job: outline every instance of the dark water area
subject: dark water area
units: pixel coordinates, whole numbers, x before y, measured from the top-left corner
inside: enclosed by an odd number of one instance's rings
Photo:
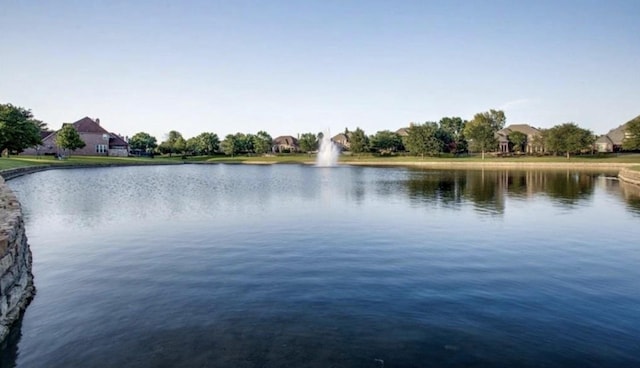
[[[320,168],[301,166],[185,165],[177,167],[138,167],[47,171],[9,181],[21,200],[34,261],[36,297],[0,353],[0,367],[557,367],[640,367],[640,201],[636,193],[607,173],[562,171],[446,171],[354,167]]]

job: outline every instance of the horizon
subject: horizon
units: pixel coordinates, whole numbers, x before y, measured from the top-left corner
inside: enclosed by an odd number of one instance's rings
[[[98,118],[108,131],[129,137],[142,130],[162,141],[170,130],[180,131],[186,139],[204,132],[215,132],[222,140],[226,134],[268,132],[272,137],[362,128],[368,135],[456,115],[468,121],[477,113],[495,109],[505,110],[508,125],[526,123],[538,129],[572,121],[600,136],[640,115],[637,88],[640,83],[640,25],[634,19],[640,12],[639,1],[586,2],[569,1],[516,4],[501,1],[424,3],[416,1],[387,2],[217,2],[191,1],[179,4],[164,2],[79,4],[67,1],[41,4],[8,1],[0,15],[0,30],[10,57],[0,58],[0,101],[29,109],[52,130],[85,117]]]

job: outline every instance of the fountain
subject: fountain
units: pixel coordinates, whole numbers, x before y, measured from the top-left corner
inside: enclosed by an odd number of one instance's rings
[[[322,138],[316,160],[316,166],[321,167],[329,167],[336,166],[337,164],[338,157],[340,153],[339,149],[331,139],[329,133],[325,133]]]

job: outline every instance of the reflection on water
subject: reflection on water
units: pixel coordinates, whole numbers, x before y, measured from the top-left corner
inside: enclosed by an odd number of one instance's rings
[[[387,194],[398,190],[406,192],[412,201],[429,205],[437,205],[453,207],[465,201],[473,203],[480,213],[491,214],[503,214],[505,209],[505,198],[533,199],[540,195],[546,195],[561,206],[570,207],[590,198],[593,194],[597,179],[607,175],[602,173],[571,171],[526,171],[512,170],[506,171],[484,170],[450,171],[415,170],[406,180],[394,182]],[[617,180],[609,180],[607,185],[614,185],[617,193],[619,184]],[[400,186],[407,186],[405,190]]]
[[[38,293],[1,353],[0,367],[199,367],[206,366],[241,367],[383,367],[470,367],[537,367],[544,366],[589,367],[639,366],[640,316],[640,254],[636,240],[640,237],[638,189],[618,182],[611,174],[573,171],[418,170],[398,168],[214,165],[184,165],[169,167],[114,168],[49,171],[9,181],[24,206],[27,230],[34,257],[34,273]]]

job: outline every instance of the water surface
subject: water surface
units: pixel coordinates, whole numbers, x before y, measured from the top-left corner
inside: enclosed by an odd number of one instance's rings
[[[607,174],[566,171],[444,171],[354,167],[318,168],[303,166],[185,165],[171,166],[62,170],[42,172],[9,181],[22,203],[33,256],[37,295],[2,354],[2,367],[221,367],[615,367],[640,365],[640,200]]]

